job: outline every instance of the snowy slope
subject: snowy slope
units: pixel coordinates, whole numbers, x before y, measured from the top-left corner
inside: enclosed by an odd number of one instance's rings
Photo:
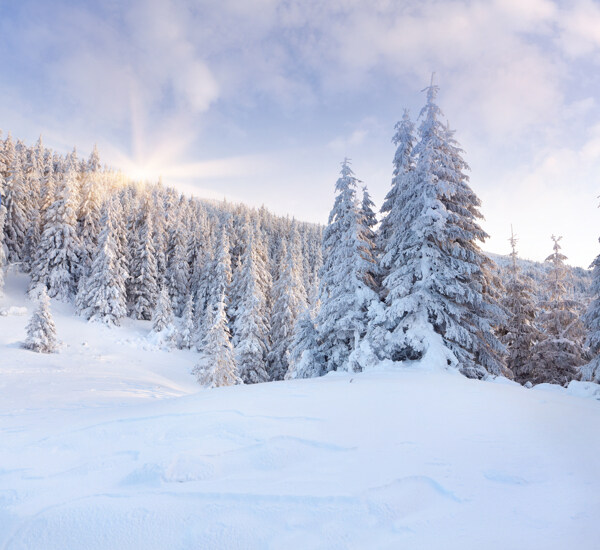
[[[513,384],[480,382],[418,366],[383,368],[358,375],[333,374],[323,378],[200,391],[189,372],[196,358],[192,352],[162,352],[144,342],[149,323],[126,321],[124,328],[109,330],[74,317],[70,307],[52,302],[58,329],[65,346],[60,355],[42,356],[19,348],[28,316],[0,316],[0,549],[39,549],[362,548],[459,549],[593,549],[598,547],[596,520],[600,511],[600,481],[597,474],[600,451],[600,402],[551,386],[528,390]],[[23,295],[25,279],[12,275],[0,308],[33,308]],[[576,385],[571,392],[593,393],[593,386]]]

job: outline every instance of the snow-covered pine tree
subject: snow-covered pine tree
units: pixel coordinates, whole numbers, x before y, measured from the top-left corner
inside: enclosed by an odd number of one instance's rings
[[[392,186],[387,195],[381,208],[382,218],[377,235],[377,245],[382,254],[380,260],[380,269],[382,276],[387,276],[392,266],[396,264],[401,253],[401,234],[404,230],[405,221],[402,217],[407,202],[413,189],[413,182],[415,166],[414,149],[416,141],[414,124],[410,118],[409,112],[405,108],[402,120],[395,125],[395,132],[392,142],[397,148],[394,156]],[[385,285],[383,290],[387,291]]]
[[[126,274],[118,257],[117,243],[113,225],[114,213],[113,200],[106,200],[102,208],[100,223],[102,229],[98,238],[98,245],[94,253],[89,275],[85,279],[85,284],[80,290],[81,296],[78,300],[83,313],[89,320],[97,320],[109,326],[120,325],[120,319],[127,315],[125,288],[125,280]]]
[[[326,367],[324,359],[319,349],[318,334],[309,308],[306,308],[299,317],[296,323],[293,340],[290,353],[288,370],[284,379],[311,378],[322,376],[326,373]]]
[[[505,291],[502,304],[507,312],[506,322],[499,328],[500,339],[507,349],[506,364],[514,375],[516,381],[523,384],[530,380],[531,358],[532,349],[537,342],[543,339],[543,335],[538,329],[535,324],[537,309],[534,301],[533,290],[530,279],[522,274],[518,262],[518,256],[516,248],[517,239],[511,228],[511,237],[509,241],[511,245],[511,263],[509,268],[510,276],[505,286]]]
[[[152,318],[153,333],[172,332],[173,326],[173,313],[171,303],[167,289],[164,287],[159,291],[157,303]]]
[[[44,223],[45,228],[40,240],[37,254],[34,279],[38,282],[46,285],[50,296],[65,300],[69,300],[73,296],[76,286],[76,278],[79,267],[78,252],[80,248],[79,240],[76,233],[76,225],[74,191],[76,183],[76,173],[73,165],[69,162],[67,170],[62,176],[57,186],[56,199],[46,212]]]
[[[417,159],[414,170],[410,168],[409,137],[404,138],[405,147],[397,153],[397,158],[407,157],[395,168],[395,184],[385,207],[388,213],[382,230],[387,232],[384,248],[383,265],[389,270],[382,283],[387,306],[386,323],[391,329],[384,355],[394,360],[418,359],[430,352],[470,377],[505,373],[500,357],[503,347],[492,332],[493,317],[501,314],[489,293],[488,260],[476,243],[486,240],[487,235],[478,224],[480,201],[468,184],[468,178],[464,172],[468,168],[452,135],[440,120],[441,112],[435,101],[439,88],[432,83],[427,89],[427,102],[421,112],[420,139],[413,152]],[[410,125],[405,123],[402,131],[410,136]]]
[[[303,287],[301,275],[295,260],[298,254],[297,250],[299,245],[297,234],[293,232],[289,245],[282,241],[280,252],[279,275],[272,288],[272,308],[270,322],[271,333],[270,331],[271,348],[268,354],[269,374],[271,380],[282,380],[289,369],[289,355],[292,344],[295,324],[298,317],[307,306],[306,293]]]
[[[315,320],[321,346],[320,351],[326,363],[326,371],[339,370],[361,370],[364,366],[354,361],[350,364],[350,355],[357,349],[366,332],[367,309],[377,299],[376,284],[373,275],[376,265],[373,255],[374,246],[371,238],[372,232],[357,200],[357,185],[359,181],[354,175],[347,158],[343,163],[339,178],[336,183],[337,194],[329,218],[329,223],[323,234],[323,255],[324,261],[321,273],[320,309]]]
[[[232,272],[230,250],[229,231],[228,229],[229,219],[221,222],[220,234],[216,246],[214,262],[211,275],[212,280],[208,281],[209,285],[215,288],[209,291],[209,301],[208,306],[214,308],[215,302],[210,300],[219,300],[223,297],[226,314],[229,304],[229,293],[232,280]]]
[[[207,266],[210,262],[213,246],[211,232],[211,228],[207,218],[206,213],[203,211],[198,214],[198,222],[195,234],[190,236],[190,241],[188,245],[188,256],[192,262],[190,269],[190,294],[197,296]]]
[[[211,312],[215,306],[215,300],[220,299],[221,293],[224,297],[225,309],[227,322],[229,323],[229,296],[232,280],[232,274],[228,225],[231,221],[226,217],[219,221],[218,236],[213,248],[211,259],[206,261],[205,265],[196,294],[196,333],[194,338],[197,349],[201,351],[204,339],[210,327]]]
[[[121,239],[120,248],[124,253],[124,263],[129,274],[126,283],[127,302],[130,305],[132,301],[132,290],[131,286],[133,281],[132,275],[133,269],[134,257],[139,248],[139,235],[138,226],[140,222],[140,217],[139,213],[142,201],[140,195],[141,189],[133,185],[128,185],[121,193],[121,204],[122,208],[121,225],[125,231],[124,238]]]
[[[256,236],[256,230],[247,224],[245,248],[241,258],[235,285],[238,298],[235,320],[233,324],[233,345],[240,376],[245,383],[259,383],[269,381],[269,376],[267,370],[267,345],[269,332],[266,296],[260,280],[265,276],[258,271],[262,268],[257,248],[261,245]]]
[[[193,296],[189,295],[181,317],[181,328],[179,332],[178,343],[179,349],[189,349],[193,346],[195,329],[194,324],[194,309],[193,305],[194,303]]]
[[[164,284],[167,267],[167,261],[165,235],[166,215],[163,201],[163,197],[160,192],[161,188],[159,184],[153,191],[153,211],[154,215],[153,222],[153,243],[156,256],[157,272],[157,282],[160,287]]]
[[[5,225],[5,243],[8,253],[8,263],[18,263],[24,261],[27,240],[27,236],[28,221],[27,216],[28,184],[25,171],[24,160],[25,153],[21,150],[17,150],[14,155],[12,164],[9,167],[9,175],[6,182],[5,189],[5,204],[7,211]]]
[[[32,351],[43,353],[52,353],[58,350],[58,343],[55,324],[50,311],[50,301],[45,287],[41,287],[38,299],[38,308],[33,315],[27,327],[27,337],[23,347]]]
[[[376,246],[376,234],[375,230],[378,223],[374,208],[374,204],[369,193],[367,186],[362,186],[362,198],[360,212],[362,219],[362,225],[366,242],[371,248],[371,252],[370,256],[374,259],[377,259],[378,253]],[[378,267],[376,263],[372,268],[372,276],[373,280],[376,280],[378,272]]]
[[[101,165],[100,156],[98,151],[97,144],[94,144],[94,146],[87,163],[86,170],[89,173],[97,173],[101,171]]]
[[[34,148],[30,149],[28,153],[28,161],[27,186],[26,216],[27,220],[26,239],[22,262],[22,267],[25,272],[30,272],[35,259],[41,233],[42,186],[44,181],[45,163],[45,150],[41,135]]]
[[[45,230],[54,222],[50,215],[50,210],[56,199],[56,179],[54,164],[51,158],[46,159],[47,166],[45,173],[42,189],[42,195],[40,217],[40,238],[36,249],[33,253],[30,275],[30,280],[29,291],[33,292],[38,286],[42,285],[47,286],[48,270],[49,266],[45,248],[42,248],[42,240]],[[47,240],[43,245],[48,246]]]
[[[268,253],[267,237],[261,229],[258,223],[254,223],[253,246],[256,253],[255,259],[258,278],[257,282],[265,298],[265,315],[267,320],[269,319],[272,305],[271,302],[271,289],[273,285],[273,281],[270,269],[270,259]]]
[[[179,215],[172,223],[169,239],[168,258],[166,280],[175,315],[180,316],[183,311],[189,291],[189,266],[187,252],[187,237],[183,221],[180,217],[182,214],[180,209]]]
[[[234,385],[243,383],[238,373],[230,338],[230,334],[227,324],[225,308],[225,293],[221,286],[218,295],[213,295],[209,312],[208,327],[200,352],[200,360],[192,372],[197,378],[199,384],[209,388]],[[214,292],[217,287],[213,287]]]
[[[128,195],[121,190],[115,190],[111,198],[114,202],[113,225],[117,251],[117,257],[120,264],[121,271],[125,274],[126,288],[126,293],[128,288],[128,283],[132,279],[129,272],[131,259],[129,256],[129,252],[127,244],[131,237],[127,232],[127,216],[131,214],[132,208]],[[108,196],[105,200],[109,200]]]
[[[545,259],[552,265],[545,282],[548,295],[548,299],[541,303],[541,311],[539,321],[546,337],[535,345],[532,351],[528,381],[535,385],[541,383],[551,383],[565,386],[572,380],[579,378],[579,368],[586,363],[584,348],[585,331],[581,318],[582,305],[568,297],[568,293],[566,277],[567,271],[564,262],[567,258],[562,252],[559,242],[562,238],[552,235],[554,252]]]
[[[9,132],[6,139],[4,140],[0,158],[0,168],[3,179],[6,187],[8,179],[10,176],[10,169],[15,159],[16,152],[16,148],[10,132]],[[7,190],[5,186],[5,193]]]
[[[100,166],[98,152],[95,145],[94,149],[86,165],[81,186],[80,199],[77,216],[77,231],[81,246],[79,253],[81,265],[82,275],[87,275],[89,271],[101,228],[100,220],[101,218],[101,196],[100,181],[101,173],[99,172]]]
[[[4,239],[4,230],[6,215],[6,209],[4,205],[0,203],[0,295],[2,297],[5,280],[6,256],[5,250]],[[0,198],[2,195],[2,190],[0,187]],[[0,177],[0,184],[1,182],[1,175]]]
[[[5,231],[6,209],[4,202],[5,202],[5,175],[7,172],[5,153],[4,149],[5,143],[0,138],[0,295],[2,297],[5,279],[5,271],[7,260],[5,241]]]
[[[150,320],[154,311],[158,297],[158,270],[153,237],[153,215],[150,202],[147,198],[142,205],[140,213],[141,218],[138,227],[137,248],[132,252],[129,287],[133,314],[136,319],[145,320]]]
[[[586,342],[593,357],[591,361],[585,365],[581,367],[581,379],[587,381],[592,381],[600,383],[600,255],[598,255],[591,265],[592,273],[592,282],[590,290],[593,298],[587,309],[584,317],[584,321],[588,332]]]
[[[206,312],[209,300],[209,291],[211,280],[211,275],[214,265],[215,246],[211,235],[207,235],[206,248],[196,256],[196,260],[192,272],[192,282],[191,286],[194,298],[194,320],[195,331],[194,341],[196,345],[202,338],[202,327],[206,316]]]

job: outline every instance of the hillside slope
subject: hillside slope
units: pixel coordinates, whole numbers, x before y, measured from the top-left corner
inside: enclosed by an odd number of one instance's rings
[[[145,340],[150,324],[126,320],[123,328],[110,330],[75,317],[69,306],[52,302],[63,349],[59,355],[43,356],[19,348],[27,318],[21,308],[33,309],[24,295],[25,278],[11,275],[0,308],[9,314],[0,317],[0,549],[99,549],[298,548],[533,549],[596,548],[600,490],[597,468],[600,451],[600,401],[570,394],[593,394],[598,386],[575,383],[569,390],[545,386],[529,390],[507,381],[479,382],[426,365],[388,366],[358,375],[334,374],[322,378],[208,390],[199,389],[190,373],[195,353],[158,351]]]

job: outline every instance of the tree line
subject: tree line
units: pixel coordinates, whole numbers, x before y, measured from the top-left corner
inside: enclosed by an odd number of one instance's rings
[[[214,386],[320,376],[332,371],[361,371],[383,361],[426,361],[455,368],[472,379],[503,375],[528,385],[544,382],[567,384],[573,379],[600,380],[600,258],[594,262],[588,305],[574,296],[559,237],[553,237],[553,253],[549,256],[541,293],[522,269],[516,251],[517,239],[512,235],[510,261],[501,271],[480,246],[488,236],[481,227],[480,201],[469,184],[464,153],[437,104],[438,86],[426,87],[426,102],[418,117],[418,129],[407,110],[395,128],[392,184],[378,216],[367,189],[354,173],[348,158],[342,164],[334,203],[326,227],[274,216],[266,210],[189,198],[161,185],[133,183],[120,173],[102,166],[96,148],[87,160],[79,159],[75,150],[64,157],[44,147],[41,139],[31,148],[9,136],[0,142],[0,240],[0,266],[11,263],[30,275],[30,291],[41,300],[30,347],[34,349],[45,319],[50,319],[45,295],[74,303],[81,316],[110,325],[118,325],[124,317],[153,321],[151,336],[159,345],[198,349],[199,357],[195,372],[201,385]]]

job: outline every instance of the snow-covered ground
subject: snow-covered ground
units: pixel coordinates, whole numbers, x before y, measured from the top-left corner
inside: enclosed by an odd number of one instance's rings
[[[0,316],[0,548],[5,550],[270,548],[461,549],[598,549],[597,519],[600,512],[600,402],[592,397],[598,386],[577,384],[568,390],[550,386],[527,390],[509,382],[477,382],[449,373],[414,367],[382,368],[358,375],[333,374],[323,378],[208,390],[199,389],[190,373],[195,353],[160,351],[145,341],[149,323],[126,321],[124,327],[111,330],[73,316],[71,307],[53,302],[56,325],[65,346],[59,355],[40,355],[19,348],[32,305],[24,296],[25,278],[11,274],[0,307],[8,315]]]

